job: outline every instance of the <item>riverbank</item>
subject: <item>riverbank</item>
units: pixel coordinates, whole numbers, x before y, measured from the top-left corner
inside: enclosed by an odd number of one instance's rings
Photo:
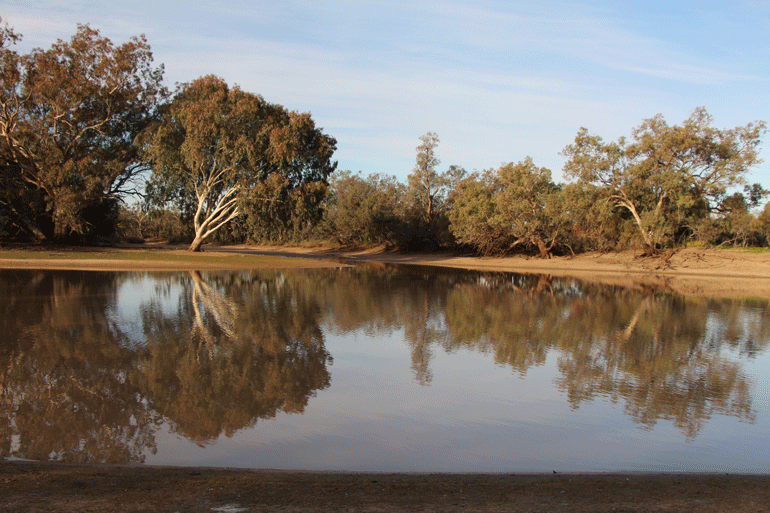
[[[599,512],[624,511],[718,512],[729,511],[733,513],[770,511],[770,476],[613,474],[397,474],[375,473],[325,473],[160,467],[61,465],[47,463],[3,462],[0,467],[0,512],[43,512],[97,511],[103,513],[122,511],[195,512],[335,512],[345,511],[368,512],[492,512],[543,511]]]
[[[212,247],[211,251],[231,251],[269,256],[289,256],[308,259],[330,258],[345,262],[365,262],[435,266],[486,271],[546,274],[556,277],[571,277],[594,283],[655,290],[664,293],[674,293],[693,297],[753,298],[770,299],[770,251],[758,251],[736,249],[684,248],[654,257],[643,257],[641,251],[630,250],[606,253],[589,252],[574,256],[543,259],[519,255],[504,257],[485,257],[452,253],[401,253],[379,248],[360,250],[348,250],[333,248],[309,248],[286,246],[234,246],[230,247]]]
[[[330,247],[268,246],[243,245],[229,246],[207,245],[204,253],[192,254],[179,245],[143,244],[104,248],[60,248],[28,247],[0,249],[0,268],[75,269],[102,270],[184,270],[251,269],[336,266],[360,262],[437,266],[500,272],[540,273],[558,277],[570,277],[601,284],[650,289],[693,297],[755,298],[770,299],[770,253],[736,249],[685,248],[653,258],[643,257],[641,251],[630,250],[610,253],[585,253],[570,257],[557,257],[545,260],[523,256],[497,257],[483,257],[449,253],[400,253],[380,247],[358,250]]]

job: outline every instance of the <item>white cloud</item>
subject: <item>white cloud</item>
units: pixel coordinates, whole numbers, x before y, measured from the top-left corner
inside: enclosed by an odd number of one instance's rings
[[[445,165],[458,164],[470,169],[492,167],[530,155],[557,175],[562,161],[558,154],[582,125],[610,140],[626,134],[643,119],[659,112],[678,123],[694,108],[704,104],[724,126],[738,126],[754,119],[770,119],[770,99],[762,93],[770,76],[766,64],[769,43],[754,44],[756,57],[742,46],[743,35],[754,34],[755,41],[766,41],[767,18],[748,17],[759,8],[730,7],[730,25],[709,11],[695,20],[705,27],[676,27],[698,32],[724,30],[718,52],[708,45],[698,49],[675,30],[654,30],[660,19],[635,6],[611,2],[465,2],[432,0],[424,2],[379,1],[279,2],[116,2],[57,2],[2,2],[3,18],[37,47],[71,35],[77,22],[87,22],[117,43],[144,31],[159,63],[165,63],[167,82],[188,81],[210,72],[294,110],[311,111],[320,126],[338,139],[340,167],[367,172],[398,173],[401,179],[412,169],[417,138],[430,129],[440,135],[439,155]],[[698,13],[701,5],[694,2],[679,8]],[[737,21],[742,22],[741,31],[729,37]]]

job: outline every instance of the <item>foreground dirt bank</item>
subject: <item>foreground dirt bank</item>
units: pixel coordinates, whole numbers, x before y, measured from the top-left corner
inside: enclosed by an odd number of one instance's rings
[[[42,463],[0,462],[0,511],[39,512],[97,511],[103,513],[118,511],[201,512],[298,512],[302,511],[333,512],[347,511],[368,512],[422,511],[426,512],[607,511],[628,511],[757,512],[770,511],[770,476],[686,475],[469,474],[410,474],[322,473],[181,468],[59,465]]]

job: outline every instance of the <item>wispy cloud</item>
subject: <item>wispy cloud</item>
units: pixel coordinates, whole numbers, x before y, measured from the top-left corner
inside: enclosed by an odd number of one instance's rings
[[[459,164],[471,169],[491,167],[529,155],[558,174],[562,162],[559,152],[583,125],[609,140],[628,133],[644,118],[659,113],[678,123],[696,106],[705,105],[722,126],[736,126],[755,119],[770,119],[770,99],[762,93],[770,76],[766,62],[770,47],[766,35],[770,18],[758,15],[768,9],[766,2],[748,0],[721,7],[697,2],[634,4],[604,0],[584,2],[486,0],[482,2],[438,0],[408,1],[247,1],[129,2],[114,0],[67,2],[62,0],[30,2],[0,0],[0,10],[9,23],[40,47],[71,35],[77,22],[89,22],[117,43],[139,33],[146,33],[158,62],[165,63],[169,83],[187,81],[211,72],[293,110],[311,111],[319,124],[338,139],[340,168],[398,174],[401,179],[412,169],[418,136],[432,129],[442,138],[438,151],[444,165]],[[677,26],[660,27],[665,19]]]

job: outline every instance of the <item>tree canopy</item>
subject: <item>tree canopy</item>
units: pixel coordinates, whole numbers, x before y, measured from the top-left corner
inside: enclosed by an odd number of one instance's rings
[[[4,192],[2,200],[3,210],[19,228],[39,238],[63,239],[74,233],[82,234],[89,229],[88,209],[98,208],[134,189],[133,181],[141,169],[133,143],[135,136],[149,124],[166,93],[162,84],[163,66],[153,67],[152,54],[144,36],[135,37],[118,47],[87,25],[79,25],[76,33],[69,42],[58,40],[49,50],[35,49],[27,55],[20,55],[10,48],[20,37],[7,27],[0,31],[0,64],[2,71],[0,98],[0,167]],[[40,208],[29,208],[37,202]]]
[[[405,249],[429,250],[462,246],[481,253],[536,252],[543,257],[569,250],[609,250],[643,245],[646,254],[689,241],[711,244],[770,245],[770,226],[761,204],[768,193],[761,184],[745,184],[747,172],[759,163],[759,145],[767,126],[761,120],[731,129],[717,129],[705,108],[697,108],[681,125],[669,125],[661,114],[642,121],[629,135],[609,142],[581,127],[572,143],[564,148],[566,185],[552,182],[550,172],[529,159],[469,175],[455,164],[439,172],[438,135],[430,131],[420,137],[414,166],[403,184],[391,176],[343,173],[331,180],[337,141],[317,127],[310,113],[293,112],[210,74],[180,85],[172,96],[162,84],[163,66],[155,66],[148,42],[140,35],[118,46],[87,25],[79,25],[71,39],[25,53],[14,50],[22,36],[0,21],[0,239],[77,242],[113,239],[140,241],[146,236],[186,242],[196,251],[212,236],[223,242],[299,242],[309,239],[330,239],[347,244],[386,243]],[[141,206],[125,200],[135,194],[145,197]]]
[[[678,213],[695,207],[700,203],[712,208],[727,188],[744,183],[746,171],[759,162],[758,146],[765,129],[765,122],[754,122],[742,127],[722,130],[712,127],[713,118],[702,108],[697,108],[681,126],[669,126],[661,114],[646,120],[634,130],[630,142],[621,137],[617,142],[605,143],[600,137],[591,135],[583,127],[577,134],[574,144],[568,145],[562,153],[568,160],[564,168],[566,175],[586,183],[601,186],[606,193],[606,201],[629,212],[638,228],[645,246],[652,252],[673,230],[671,222]]]
[[[197,252],[205,239],[241,213],[239,202],[241,193],[264,182],[270,175],[279,174],[286,178],[285,187],[295,188],[311,182],[324,182],[337,165],[331,160],[337,141],[317,128],[309,114],[290,112],[278,105],[268,103],[261,96],[243,91],[237,87],[229,87],[223,79],[210,75],[182,85],[171,102],[163,109],[160,121],[147,129],[140,139],[144,157],[153,172],[147,192],[159,203],[174,201],[191,213],[196,235],[189,249]]]
[[[511,163],[502,165],[498,170],[489,170],[482,174],[474,174],[461,181],[454,194],[454,204],[450,217],[452,228],[460,242],[474,246],[482,253],[504,253],[518,247],[536,249],[542,258],[549,257],[557,244],[567,247],[566,237],[570,224],[567,218],[560,187],[552,182],[550,170],[537,167],[528,156],[524,161],[515,164]]]

